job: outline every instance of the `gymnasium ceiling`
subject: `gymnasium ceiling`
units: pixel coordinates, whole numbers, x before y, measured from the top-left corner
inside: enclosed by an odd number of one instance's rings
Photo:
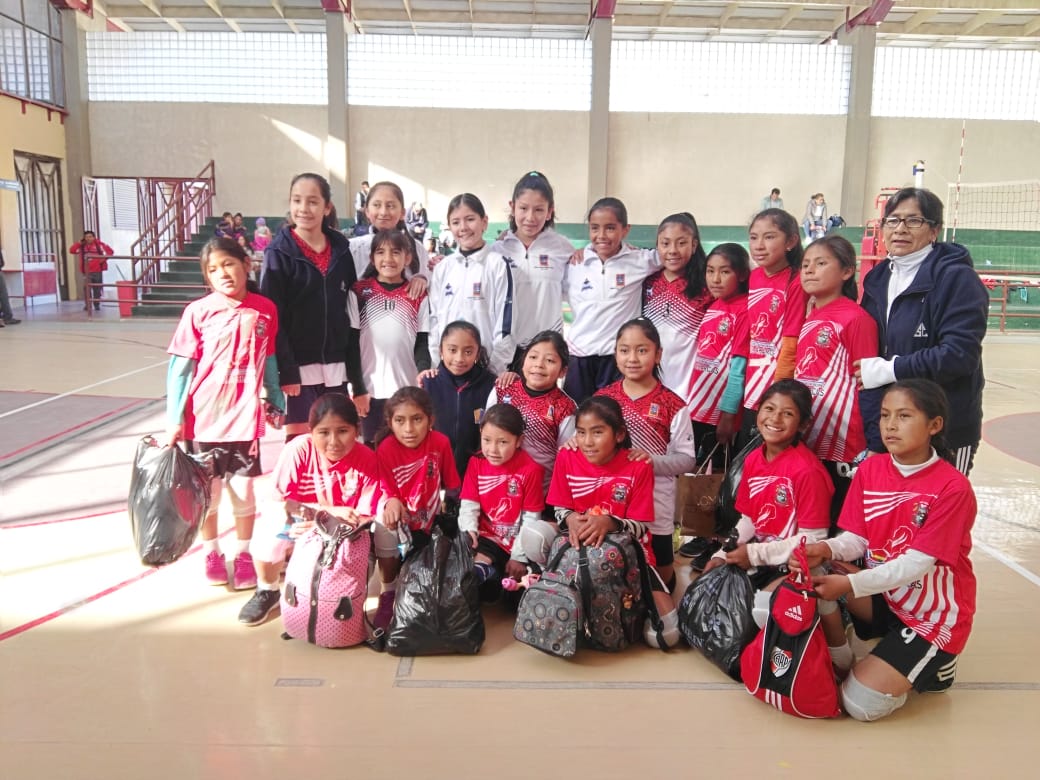
[[[322,33],[325,29],[323,6],[350,5],[353,26],[359,33],[560,38],[583,38],[593,6],[609,9],[611,0],[354,0],[158,0],[95,0],[94,6],[116,27],[129,31]],[[686,0],[615,0],[613,35],[615,39],[796,43],[823,43],[850,20],[871,8],[869,3],[849,5],[841,0],[789,0],[690,2]],[[874,0],[880,45],[1040,50],[1040,0]]]

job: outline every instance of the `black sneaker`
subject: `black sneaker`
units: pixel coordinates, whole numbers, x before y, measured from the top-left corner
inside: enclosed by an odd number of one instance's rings
[[[702,571],[714,553],[721,549],[721,543],[716,540],[700,537],[695,537],[689,541],[683,544],[678,551],[679,555],[691,558],[691,569],[696,572]]]
[[[21,323],[21,320],[16,318],[9,318],[4,320],[4,325],[16,325]]]
[[[240,623],[251,626],[261,625],[279,608],[280,594],[278,590],[258,589],[240,611],[238,618]]]

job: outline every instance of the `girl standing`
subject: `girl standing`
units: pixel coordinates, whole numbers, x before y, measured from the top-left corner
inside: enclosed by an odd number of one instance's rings
[[[660,337],[651,321],[641,318],[624,324],[617,333],[615,351],[617,368],[623,378],[596,393],[614,399],[619,405],[633,445],[631,457],[651,463],[654,474],[654,520],[650,527],[652,549],[657,570],[669,590],[675,586],[673,543],[676,475],[691,471],[695,466],[695,449],[689,410],[684,400],[661,383],[658,370],[662,354]]]
[[[701,244],[697,224],[693,216],[686,212],[667,216],[657,228],[657,253],[662,267],[643,282],[642,312],[656,327],[661,337],[663,353],[660,369],[662,382],[690,401],[688,391],[693,370],[695,348],[701,323],[712,298],[705,286],[705,252]]]
[[[747,310],[748,277],[750,273],[748,253],[739,244],[725,243],[715,247],[706,259],[706,281],[708,290],[714,300],[701,323],[691,377],[689,394],[694,436],[698,445],[699,461],[707,457],[716,444],[727,445],[732,442],[740,424],[739,415],[742,406],[749,341]],[[716,452],[715,464],[721,467],[725,461],[724,453]]]
[[[857,389],[854,365],[856,361],[877,356],[878,333],[875,321],[856,301],[856,251],[842,236],[832,235],[814,241],[806,250],[802,264],[801,279],[803,290],[812,299],[812,309],[803,326],[798,340],[794,378],[806,385],[813,395],[813,423],[805,442],[823,462],[835,485],[835,493],[831,513],[832,522],[836,522],[848,489],[853,460],[867,449],[869,437],[875,451],[882,448],[876,432],[877,392]]]
[[[547,178],[536,170],[522,176],[514,187],[509,207],[509,231],[494,244],[492,251],[502,256],[511,270],[514,285],[513,310],[525,314],[513,323],[512,332],[515,348],[511,369],[518,370],[522,352],[535,334],[548,329],[563,333],[562,307],[564,278],[569,259],[574,250],[571,243],[553,229],[555,218],[554,191]]]
[[[748,367],[743,407],[753,413],[746,415],[745,428],[753,426],[759,401],[766,388],[776,380],[793,377],[797,339],[805,318],[807,301],[799,277],[803,252],[797,223],[792,215],[779,209],[767,209],[755,217],[749,230],[749,251],[757,266],[751,273],[749,281],[748,313],[750,340]]]
[[[544,470],[544,489],[547,491],[559,448],[573,437],[575,402],[558,387],[559,380],[566,372],[569,359],[569,352],[562,335],[555,330],[546,330],[534,336],[523,353],[520,375],[508,373],[500,377],[487,401],[489,407],[501,402],[515,406],[520,412],[525,422],[525,432],[521,446]]]
[[[316,400],[308,412],[309,435],[298,437],[283,448],[272,476],[274,498],[285,511],[264,512],[261,517],[263,532],[258,534],[254,545],[257,591],[239,612],[239,622],[248,625],[260,625],[279,607],[279,578],[296,539],[313,526],[314,512],[319,509],[331,513],[354,527],[372,522],[384,497],[376,454],[358,442],[358,414],[355,406],[344,394],[326,393]]]
[[[315,400],[327,392],[347,393],[351,389],[360,414],[368,413],[368,397],[362,376],[357,333],[351,329],[347,313],[348,292],[356,280],[354,264],[346,238],[339,231],[328,182],[318,174],[302,173],[291,182],[289,221],[278,232],[265,252],[261,291],[276,305],[280,326],[277,343],[279,382],[287,397],[285,432],[287,441],[308,431],[309,410]]]
[[[270,402],[284,407],[275,358],[275,344],[278,332],[278,314],[272,302],[248,289],[251,260],[234,239],[219,238],[208,241],[201,254],[200,262],[204,276],[214,292],[187,305],[168,349],[171,356],[167,380],[167,416],[169,445],[184,439],[197,454],[214,451],[214,474],[211,486],[212,501],[200,530],[204,549],[206,578],[213,584],[228,584],[228,575],[225,558],[220,552],[217,537],[217,516],[222,488],[226,482],[236,525],[237,546],[232,583],[236,590],[250,588],[257,584],[249,548],[255,516],[253,478],[261,474],[259,440],[264,430],[264,411],[259,399],[262,386]]]
[[[376,451],[388,497],[382,517],[382,524],[375,527],[375,544],[381,579],[381,593],[378,608],[373,621],[376,626],[385,629],[393,615],[394,597],[400,565],[400,557],[397,546],[399,529],[403,524],[413,534],[429,534],[441,506],[441,489],[445,490],[447,499],[456,499],[461,485],[455,465],[450,442],[444,434],[434,430],[434,409],[429,393],[417,387],[405,386],[396,391],[385,404],[385,422],[389,433],[379,443]]]
[[[437,359],[441,328],[455,320],[465,320],[474,324],[480,332],[482,343],[489,346],[491,369],[500,374],[513,358],[514,347],[511,333],[514,318],[512,274],[505,260],[484,241],[484,234],[488,225],[488,218],[482,203],[475,195],[464,193],[453,198],[448,207],[448,223],[457,243],[457,251],[441,261],[433,270],[429,289],[432,355]]]
[[[364,208],[371,230],[365,234],[350,239],[350,247],[355,263],[356,274],[360,277],[368,266],[370,261],[370,247],[374,233],[382,231],[397,231],[408,235],[414,249],[414,255],[409,263],[408,270],[410,276],[421,275],[428,265],[429,256],[422,241],[414,237],[408,232],[405,221],[406,210],[403,192],[397,184],[387,181],[381,181],[372,186],[369,190]],[[413,294],[418,294],[419,290],[413,288]]]
[[[841,688],[844,709],[856,720],[871,721],[885,717],[903,705],[910,690],[938,692],[947,690],[954,682],[957,660],[971,632],[976,601],[976,583],[969,555],[972,546],[971,531],[976,515],[976,500],[969,481],[951,465],[943,437],[947,406],[943,390],[930,380],[911,379],[895,382],[881,401],[880,426],[887,454],[868,458],[858,467],[838,524],[845,532],[834,538],[807,546],[809,562],[866,560],[866,569],[835,563],[831,575],[813,577],[818,597],[832,602],[844,595],[858,638],[882,638],[869,654],[855,665]]]
[[[440,363],[436,372],[430,371],[421,380],[422,387],[430,394],[435,412],[434,419],[435,428],[451,440],[457,473],[465,474],[469,460],[480,448],[480,435],[479,424],[488,397],[494,385],[495,375],[487,369],[487,357],[482,347],[479,332],[471,323],[459,320],[449,323],[442,332],[440,342]]]
[[[395,231],[374,234],[371,244],[371,262],[362,279],[353,285],[348,300],[348,312],[352,329],[358,331],[363,382],[372,395],[362,426],[365,442],[373,442],[383,419],[383,406],[387,398],[402,387],[411,385],[419,371],[430,367],[428,340],[430,325],[429,303],[425,292],[416,298],[410,297],[403,274],[411,255],[411,242],[407,235]]]
[[[601,198],[591,208],[588,215],[590,241],[579,263],[567,266],[564,288],[566,297],[574,313],[574,319],[567,335],[568,346],[575,362],[566,376],[564,389],[578,404],[618,378],[614,352],[615,335],[623,324],[639,316],[641,310],[643,282],[659,265],[656,254],[623,244],[630,229],[626,208],[619,199]]]
[[[459,515],[459,529],[469,533],[475,553],[474,565],[479,583],[510,577],[519,581],[528,571],[529,558],[521,541],[522,527],[547,525],[541,518],[544,502],[542,468],[521,448],[525,422],[516,408],[505,403],[488,407],[480,426],[481,455],[470,460],[463,482]]]

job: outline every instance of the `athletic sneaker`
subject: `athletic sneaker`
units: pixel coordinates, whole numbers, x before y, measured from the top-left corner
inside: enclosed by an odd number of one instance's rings
[[[691,559],[691,571],[701,572],[711,558],[722,546],[718,541],[701,537],[695,537],[680,547],[678,554]]]
[[[387,630],[392,620],[395,600],[395,591],[387,591],[380,594],[377,609],[373,618],[373,626],[378,629]]]
[[[249,552],[242,552],[235,558],[233,568],[233,590],[240,590],[250,589],[256,587],[257,581],[253,560]]]
[[[258,589],[240,611],[238,618],[239,622],[251,626],[259,625],[264,622],[279,608],[280,594],[278,590]]]
[[[206,556],[205,563],[205,571],[207,579],[212,585],[226,585],[228,582],[226,560],[224,555],[216,551],[212,551]]]

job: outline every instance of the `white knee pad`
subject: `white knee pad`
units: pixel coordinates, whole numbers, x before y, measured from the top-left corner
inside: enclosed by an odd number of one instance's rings
[[[905,704],[908,695],[894,696],[880,692],[866,686],[857,680],[853,671],[845,680],[841,689],[843,707],[850,716],[858,721],[869,722],[879,720],[887,716]]]
[[[237,475],[233,475],[227,478],[228,491],[234,517],[239,518],[255,515],[256,506],[254,486],[252,477]]]
[[[665,644],[665,648],[660,648],[656,631],[649,618],[644,622],[644,637],[647,644],[652,647],[662,649],[672,648],[679,644],[680,636],[677,610],[673,610],[661,616],[663,625],[662,636]]]
[[[546,564],[552,544],[558,534],[557,529],[551,524],[542,520],[525,523],[521,528],[518,541],[524,554],[528,560],[542,566]]]
[[[373,540],[373,545],[375,552],[377,558],[399,558],[400,554],[398,546],[398,535],[396,531],[391,531],[378,521],[372,524]]]
[[[760,629],[764,628],[769,614],[771,600],[773,593],[768,591],[758,590],[755,593],[752,611],[753,618],[756,624]]]
[[[208,515],[217,515],[220,505],[224,480],[221,476],[211,479],[210,488],[210,505],[208,511]]]

